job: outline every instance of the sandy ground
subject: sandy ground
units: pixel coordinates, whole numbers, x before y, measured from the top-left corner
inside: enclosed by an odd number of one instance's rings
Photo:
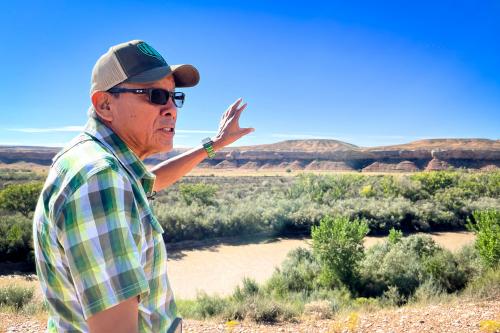
[[[194,299],[198,290],[202,290],[209,294],[230,295],[244,277],[250,277],[259,282],[263,282],[271,276],[275,268],[281,264],[290,250],[299,247],[310,248],[310,239],[276,239],[272,240],[262,240],[257,243],[242,243],[213,245],[194,249],[169,251],[169,278],[176,297],[183,299]],[[439,244],[451,250],[455,250],[474,241],[474,234],[466,232],[445,232],[430,235]],[[370,246],[385,239],[384,237],[366,237],[364,246]]]
[[[189,320],[184,320],[184,332],[189,333],[272,333],[276,332],[299,333],[409,333],[435,332],[444,333],[499,332],[500,322],[500,299],[482,301],[466,300],[459,300],[446,303],[411,306],[406,306],[394,309],[382,309],[374,311],[353,312],[335,315],[335,318],[323,319],[312,316],[306,316],[292,322],[283,322],[272,324],[260,324],[246,321],[242,322],[233,321],[225,322],[209,320],[205,321]],[[19,314],[0,312],[0,332],[13,333],[40,333],[45,332],[47,319],[45,313],[38,316],[28,316]]]
[[[299,333],[414,333],[433,332],[444,333],[499,332],[500,322],[500,299],[485,301],[461,300],[446,303],[411,306],[411,305],[393,309],[382,309],[372,312],[366,311],[341,314],[330,319],[320,319],[312,317],[305,317],[296,322],[287,322],[272,324],[258,324],[250,322],[223,322],[186,320],[184,328],[185,333],[219,332],[244,333],[271,333],[276,332]]]

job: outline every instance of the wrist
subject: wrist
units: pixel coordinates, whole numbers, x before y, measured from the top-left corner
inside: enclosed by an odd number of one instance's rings
[[[215,151],[214,144],[213,140],[210,138],[208,137],[202,140],[202,142],[203,149],[204,149],[208,156],[208,158],[214,158],[216,155]]]
[[[216,138],[212,140],[213,142],[213,149],[216,151],[221,150],[224,146],[222,144],[221,140],[217,138]]]

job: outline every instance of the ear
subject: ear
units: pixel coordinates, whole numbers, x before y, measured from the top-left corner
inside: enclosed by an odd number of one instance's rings
[[[111,109],[112,97],[109,93],[102,91],[95,91],[91,97],[92,103],[96,112],[100,118],[111,123],[113,119],[113,114]]]

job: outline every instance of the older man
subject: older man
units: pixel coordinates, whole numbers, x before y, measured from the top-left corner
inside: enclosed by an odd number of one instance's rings
[[[206,138],[200,146],[160,164],[148,171],[142,161],[151,154],[172,150],[178,108],[182,106],[185,96],[175,88],[195,86],[199,80],[198,71],[191,65],[169,66],[158,52],[145,42],[136,40],[111,47],[95,64],[92,75],[90,116],[84,132],[77,136],[55,157],[38,203],[34,219],[34,244],[37,272],[49,309],[48,332],[178,332],[182,330],[167,275],[166,249],[162,237],[163,230],[153,214],[148,200],[152,194],[172,184],[206,158],[214,156],[215,152],[251,132],[253,128],[239,128],[238,120],[246,105],[239,100],[229,107],[222,117],[217,135],[212,139]]]

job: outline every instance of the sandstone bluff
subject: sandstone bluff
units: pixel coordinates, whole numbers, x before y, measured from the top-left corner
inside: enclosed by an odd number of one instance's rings
[[[291,140],[271,144],[229,148],[218,152],[215,158],[203,162],[200,167],[204,168],[225,169],[268,170],[321,170],[344,171],[381,172],[412,172],[422,170],[443,170],[451,168],[460,168],[489,170],[500,168],[500,140],[478,139],[427,139],[400,145],[373,147],[360,147],[347,143],[335,140]],[[52,158],[61,148],[14,146],[0,146],[0,162],[7,164],[22,162],[33,163],[41,165],[50,165]],[[146,163],[154,163],[182,152],[184,150],[175,150],[171,153],[157,155],[148,159]]]

